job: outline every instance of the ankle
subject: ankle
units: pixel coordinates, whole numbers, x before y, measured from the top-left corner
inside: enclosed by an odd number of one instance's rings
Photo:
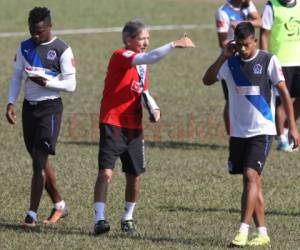
[[[268,235],[267,232],[267,228],[265,227],[258,227],[256,228],[257,230],[257,234],[260,235],[267,236]]]
[[[248,235],[249,231],[250,225],[242,222],[240,225],[239,232],[244,234]]]

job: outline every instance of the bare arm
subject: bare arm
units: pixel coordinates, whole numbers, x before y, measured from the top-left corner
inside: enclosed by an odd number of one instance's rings
[[[296,125],[295,119],[294,117],[294,113],[292,101],[291,99],[287,88],[285,82],[282,81],[276,85],[276,87],[280,95],[282,104],[283,104],[286,114],[288,123],[289,133],[289,140],[293,142],[293,148],[294,148],[298,147],[300,140]]]
[[[226,38],[228,37],[228,33],[226,32],[219,32],[217,33],[218,39],[218,40],[220,48],[225,48],[226,44],[230,41]]]
[[[220,69],[223,64],[227,59],[226,57],[221,54],[217,59],[208,69],[205,73],[202,80],[205,86],[206,85],[211,85],[218,81],[218,80],[217,76]]]
[[[259,43],[260,45],[260,49],[267,51],[268,51],[268,43],[270,32],[271,31],[261,28],[260,31],[260,39]]]
[[[260,16],[258,12],[253,12],[249,13],[249,21],[253,26],[258,28],[261,27],[262,23],[261,17]]]

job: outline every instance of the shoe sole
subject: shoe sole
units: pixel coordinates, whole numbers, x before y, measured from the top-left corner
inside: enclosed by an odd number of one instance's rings
[[[231,242],[228,246],[230,248],[243,248],[247,246],[248,246],[247,243],[244,245],[238,245]]]
[[[271,244],[269,243],[265,243],[263,244],[247,244],[247,246],[254,247],[267,246]]]
[[[110,231],[110,227],[108,228],[106,228],[100,231],[97,231],[97,233],[94,229],[94,234],[95,236],[104,234],[109,232]]]
[[[267,242],[260,244],[254,244],[248,243],[247,246],[259,246],[257,247],[261,246],[265,246],[270,245],[270,241],[268,242]]]
[[[31,229],[36,228],[37,224],[36,226],[36,223],[32,224],[24,223],[24,221],[21,225],[22,228],[25,229]]]

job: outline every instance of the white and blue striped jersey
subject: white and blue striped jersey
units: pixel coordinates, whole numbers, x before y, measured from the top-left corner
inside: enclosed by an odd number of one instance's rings
[[[229,105],[230,127],[230,136],[243,138],[252,137],[258,135],[276,135],[275,118],[275,85],[285,80],[277,57],[265,51],[257,50],[257,51],[254,57],[246,60],[243,60],[240,56],[236,55],[226,60],[220,69],[218,75],[218,80],[225,79],[229,93]]]
[[[228,41],[234,39],[234,31],[232,27],[231,26],[231,22],[236,21],[244,21],[249,19],[249,14],[258,11],[252,1],[249,1],[249,6],[245,8],[236,8],[231,5],[229,0],[226,0],[228,1],[216,10],[215,16],[217,31],[219,33],[228,33],[227,37]]]
[[[24,96],[26,100],[33,101],[39,101],[53,99],[60,97],[59,91],[67,91],[71,92],[75,90],[76,85],[74,57],[71,49],[68,45],[58,38],[54,37],[51,41],[37,45],[33,42],[31,38],[21,42],[17,50],[14,66],[14,72],[9,86],[8,95],[8,103],[15,103],[20,91],[22,81],[24,80]],[[41,76],[47,79],[47,83],[45,87],[42,87],[29,79],[33,76]]]

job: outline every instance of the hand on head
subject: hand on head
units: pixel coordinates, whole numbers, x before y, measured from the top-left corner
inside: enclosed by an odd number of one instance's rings
[[[228,42],[225,47],[222,51],[222,56],[225,56],[223,57],[228,58],[235,54],[237,50],[236,47],[236,45],[234,40],[232,40]]]

